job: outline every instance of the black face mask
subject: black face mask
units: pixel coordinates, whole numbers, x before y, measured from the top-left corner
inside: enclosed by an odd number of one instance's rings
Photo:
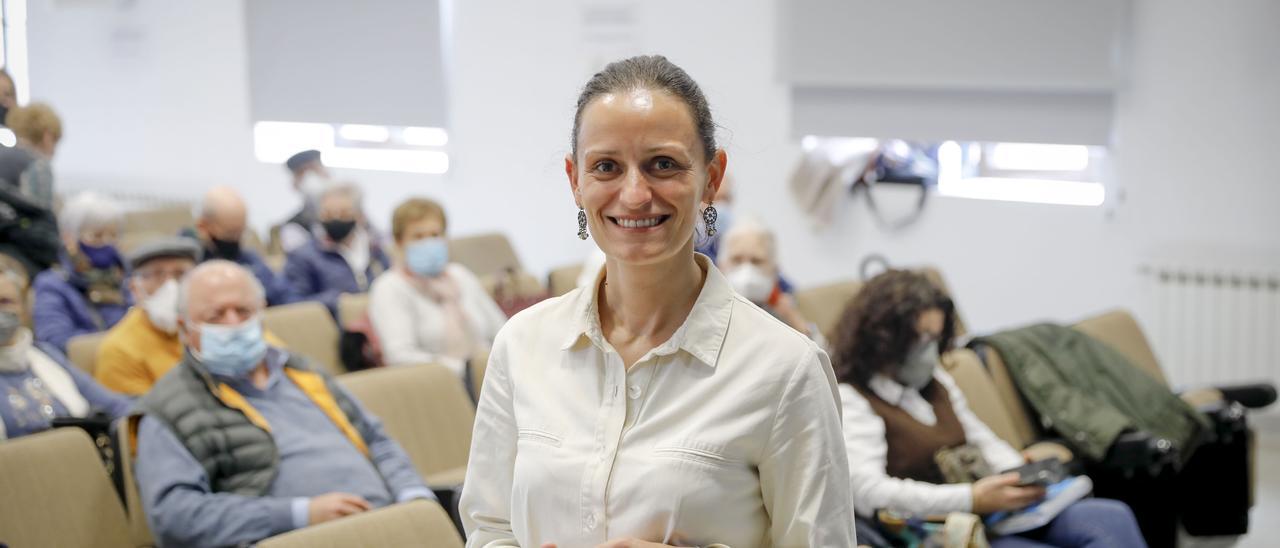
[[[222,259],[234,261],[239,258],[241,251],[241,246],[239,240],[224,240],[210,237],[210,241],[212,246],[211,250],[214,257]]]
[[[333,242],[343,242],[352,232],[356,226],[356,221],[352,220],[330,220],[322,222],[323,228]]]

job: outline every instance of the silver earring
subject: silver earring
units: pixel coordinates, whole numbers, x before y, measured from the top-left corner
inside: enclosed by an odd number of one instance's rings
[[[715,236],[717,232],[716,224],[718,216],[718,212],[713,205],[709,204],[702,212],[704,223],[706,227],[706,234],[709,238]]]
[[[587,228],[587,218],[584,209],[580,207],[577,218],[578,222],[578,237],[582,240],[586,240],[589,235]]]

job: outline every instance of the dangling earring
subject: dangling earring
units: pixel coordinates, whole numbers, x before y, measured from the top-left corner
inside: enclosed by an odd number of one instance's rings
[[[577,218],[578,222],[578,237],[582,240],[586,240],[589,235],[587,228],[587,218],[584,209],[580,207]]]
[[[717,234],[716,223],[718,217],[718,213],[713,204],[709,204],[702,212],[704,223],[706,227],[706,236],[713,237]]]

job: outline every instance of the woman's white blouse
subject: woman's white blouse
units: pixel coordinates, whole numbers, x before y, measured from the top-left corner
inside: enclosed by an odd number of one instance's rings
[[[412,284],[405,274],[397,267],[386,272],[375,280],[370,290],[369,318],[381,342],[384,362],[390,366],[435,363],[445,365],[461,376],[466,363],[461,360],[444,355],[448,330],[444,323],[449,319],[444,309]],[[477,344],[488,346],[506,320],[506,316],[493,300],[473,273],[461,265],[450,263],[446,271],[458,286],[460,303],[469,323],[467,327],[474,336]]]
[[[477,414],[461,510],[470,546],[532,546],[551,541],[564,548],[594,545],[625,536],[680,546],[704,546],[719,542],[735,548],[774,546],[854,547],[853,516],[837,389],[828,356],[808,339],[733,292],[720,272],[699,254],[707,278],[689,317],[670,339],[641,358],[629,371],[600,331],[594,285],[542,303],[512,318],[500,333],[492,351]]]
[[[879,509],[887,509],[914,515],[935,515],[953,512],[970,512],[972,502],[972,484],[956,484],[942,485],[888,476],[886,469],[888,448],[883,420],[858,391],[848,384],[840,384],[839,389],[843,404],[844,433],[851,473],[850,479],[855,503],[861,514],[869,516]],[[1018,466],[1026,462],[1016,450],[1000,438],[972,412],[953,378],[944,370],[936,368],[933,377],[946,390],[954,411],[963,429],[967,443],[976,446],[994,470],[1004,470]],[[918,391],[877,374],[868,383],[870,389],[883,400],[902,409],[922,424],[931,425],[936,424],[936,416],[930,404]]]

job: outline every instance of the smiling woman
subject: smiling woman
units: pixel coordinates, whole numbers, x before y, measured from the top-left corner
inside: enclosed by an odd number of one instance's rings
[[[681,69],[660,56],[630,58],[610,64],[587,83],[578,101],[566,173],[581,223],[605,253],[607,262],[592,284],[526,310],[509,321],[495,340],[477,414],[473,445],[461,508],[470,546],[504,545],[537,546],[854,546],[852,511],[837,392],[828,357],[815,344],[736,294],[710,260],[694,252],[694,228],[701,222],[714,229],[713,202],[727,168],[727,155],[716,146],[710,108],[696,83]]]

